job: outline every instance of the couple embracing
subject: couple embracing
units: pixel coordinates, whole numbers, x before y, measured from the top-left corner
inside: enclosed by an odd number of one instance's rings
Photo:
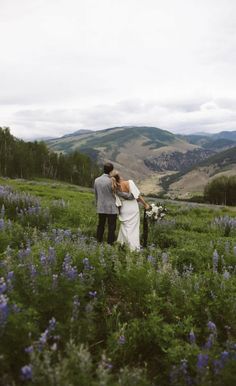
[[[111,163],[106,163],[104,166],[104,174],[97,178],[96,178],[94,186],[98,216],[97,239],[99,242],[103,242],[103,237],[106,221],[108,222],[108,243],[113,244],[115,240],[115,235],[117,215],[119,216],[120,223],[120,227],[117,241],[122,244],[127,244],[131,250],[140,250],[140,243],[139,228],[140,224],[139,201],[147,210],[150,206],[145,202],[133,180],[124,180],[120,175],[118,171],[115,171]]]

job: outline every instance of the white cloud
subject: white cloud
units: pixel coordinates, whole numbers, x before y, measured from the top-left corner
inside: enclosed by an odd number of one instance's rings
[[[1,48],[0,75],[1,79],[0,98],[0,125],[11,126],[14,134],[26,137],[37,136],[41,133],[59,135],[68,131],[81,128],[99,129],[118,125],[153,125],[174,130],[207,130],[236,129],[235,123],[236,87],[235,67],[236,59],[235,21],[236,2],[232,0],[98,0],[0,0],[1,7],[0,22],[0,40]]]
[[[203,131],[214,132],[222,130],[233,130],[236,126],[236,111],[230,106],[235,106],[236,100],[219,101],[215,100],[205,100],[204,102],[202,97],[195,100],[171,100],[164,103],[156,101],[152,101],[146,102],[140,99],[128,100],[124,100],[114,104],[103,104],[92,106],[91,109],[85,108],[26,109],[19,110],[14,113],[10,112],[12,117],[11,126],[13,127],[17,126],[17,130],[14,130],[15,135],[25,138],[31,138],[49,136],[58,136],[81,129],[86,129],[97,130],[116,126],[145,125],[154,126],[169,130],[173,132],[186,133],[197,131]]]

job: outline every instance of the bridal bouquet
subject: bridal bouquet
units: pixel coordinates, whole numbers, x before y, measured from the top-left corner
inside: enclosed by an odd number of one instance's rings
[[[162,205],[159,203],[155,204],[151,204],[151,208],[150,209],[146,211],[146,217],[153,221],[158,221],[162,219],[166,214],[167,210],[164,205]]]

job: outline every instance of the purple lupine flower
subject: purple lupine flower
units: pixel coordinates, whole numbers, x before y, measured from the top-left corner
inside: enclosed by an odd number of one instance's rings
[[[217,251],[218,250],[214,250],[212,259],[213,263],[213,272],[217,272],[218,267],[219,255]]]
[[[31,248],[28,246],[25,250],[25,256],[29,256],[31,252]]]
[[[124,335],[120,335],[118,339],[118,344],[120,345],[124,345],[126,343],[126,339]]]
[[[73,280],[77,278],[78,274],[77,267],[73,266],[72,267],[71,260],[71,256],[68,254],[67,253],[64,259],[62,267],[63,271],[63,275]]]
[[[77,267],[73,266],[75,267],[71,267],[68,269],[67,270],[66,274],[69,279],[73,280],[77,278],[78,274],[78,272]]]
[[[49,334],[49,330],[47,328],[41,335],[39,341],[42,346],[46,344],[48,335]]]
[[[91,264],[90,266],[90,262],[88,258],[84,258],[83,261],[84,266],[84,270],[93,270],[94,268]]]
[[[97,291],[89,291],[89,295],[91,298],[95,298],[97,295]]]
[[[68,230],[68,229],[64,231],[65,238],[66,237],[71,237],[71,230]]]
[[[84,258],[83,260],[84,268],[86,269],[90,269],[90,263],[88,258]]]
[[[219,374],[220,370],[223,368],[223,364],[221,360],[219,359],[215,359],[213,362],[214,369],[214,373],[217,374]]]
[[[0,230],[3,230],[5,226],[5,224],[4,219],[0,218]]]
[[[2,204],[1,211],[1,217],[4,218],[5,214],[5,208],[4,204]]]
[[[44,251],[41,251],[40,254],[40,261],[42,265],[46,265],[47,261],[47,259],[46,255]]]
[[[8,245],[6,251],[5,250],[6,255],[10,257],[11,255],[12,257],[12,253],[13,249]]]
[[[105,364],[104,362],[104,367],[109,370],[111,370],[113,367],[112,363],[108,362],[106,362]]]
[[[215,218],[212,224],[225,229],[229,228],[229,230],[236,228],[236,219],[228,216],[220,216],[222,217]]]
[[[187,374],[187,370],[188,364],[187,366],[188,361],[186,359],[182,359],[181,361],[180,370],[185,376]]]
[[[66,273],[68,269],[69,266],[70,268],[71,264],[71,256],[67,253],[64,258],[63,262],[62,267],[63,272]]]
[[[49,321],[49,325],[47,329],[42,333],[39,339],[39,350],[41,351],[43,347],[47,342],[48,337],[51,332],[55,329],[56,324],[56,320],[53,316]]]
[[[27,353],[32,353],[34,351],[34,347],[32,345],[27,347],[26,347],[24,351]]]
[[[49,247],[48,254],[49,261],[52,263],[55,262],[56,258],[56,253],[55,248],[51,247]]]
[[[113,367],[113,366],[110,361],[110,359],[107,359],[103,354],[101,362],[102,367],[108,370],[112,369]]]
[[[162,262],[163,264],[167,264],[168,262],[168,254],[165,252],[163,252],[162,255]]]
[[[8,316],[9,311],[8,304],[8,299],[6,295],[1,294],[0,297],[0,325],[5,323],[6,320]]]
[[[208,358],[209,358],[207,354],[204,354],[200,353],[199,355],[198,353],[197,367],[200,371],[204,369],[208,364]]]
[[[73,305],[75,305],[77,307],[81,306],[80,305],[80,303],[78,295],[75,295],[73,298]]]
[[[53,317],[52,317],[49,322],[49,327],[48,328],[49,332],[53,331],[55,329],[56,323],[56,319]]]
[[[7,287],[5,280],[2,276],[0,279],[0,294],[2,294],[6,291]]]
[[[210,320],[207,324],[208,329],[213,332],[216,332],[216,327],[215,323],[214,323],[211,321]]]
[[[225,252],[228,254],[230,251],[230,242],[227,240],[225,243]]]
[[[7,280],[12,280],[14,276],[14,271],[9,271],[7,275]]]
[[[32,378],[32,365],[30,364],[28,365],[26,365],[21,368],[21,378],[24,380],[31,380]]]
[[[20,260],[22,260],[24,256],[24,251],[21,249],[19,249],[18,252],[18,256]]]
[[[78,314],[80,305],[80,303],[78,295],[75,295],[73,298],[73,303],[72,316],[72,320],[76,320],[78,318]]]
[[[227,351],[225,351],[221,353],[221,359],[223,362],[227,360],[229,357],[229,352]]]
[[[210,334],[205,345],[206,350],[207,349],[210,349],[212,346],[214,342],[214,334]]]
[[[14,278],[14,273],[15,272],[12,271],[8,272],[7,277],[7,289],[8,291],[12,291],[13,290],[13,286],[12,282]]]
[[[18,252],[18,256],[21,260],[25,257],[30,255],[31,251],[31,248],[29,246],[25,249],[20,249]]]
[[[230,274],[226,269],[223,274],[223,278],[226,280],[228,280],[230,278]]]
[[[233,249],[234,256],[236,256],[236,246],[234,246]]]
[[[34,278],[37,274],[37,270],[34,264],[30,264],[29,268],[30,272],[31,278]]]
[[[147,260],[147,261],[153,265],[155,265],[156,261],[155,257],[151,256],[153,255],[148,255]]]
[[[191,344],[195,344],[196,340],[196,339],[195,335],[193,331],[192,330],[189,334],[189,339]]]

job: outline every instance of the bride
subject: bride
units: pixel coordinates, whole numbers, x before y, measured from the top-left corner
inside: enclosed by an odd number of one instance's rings
[[[140,249],[140,234],[139,230],[140,224],[140,217],[138,201],[145,207],[143,208],[147,209],[150,207],[148,203],[145,202],[133,180],[125,180],[120,176],[119,171],[113,170],[110,174],[112,181],[112,188],[116,198],[116,204],[119,208],[119,213],[120,227],[117,241],[123,244],[127,244],[132,251]],[[116,194],[117,190],[124,192],[129,192],[133,194],[135,200],[124,200],[119,198]]]

